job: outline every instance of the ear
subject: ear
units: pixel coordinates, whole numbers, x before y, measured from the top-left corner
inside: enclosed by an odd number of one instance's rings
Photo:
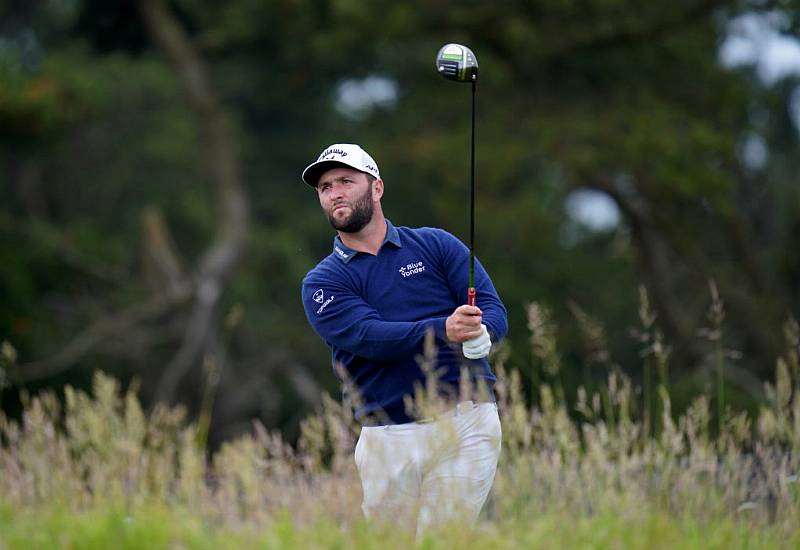
[[[372,183],[373,189],[373,199],[376,203],[378,201],[382,198],[384,191],[384,183],[382,179],[377,179]]]

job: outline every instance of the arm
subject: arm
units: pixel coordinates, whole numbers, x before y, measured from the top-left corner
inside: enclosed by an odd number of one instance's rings
[[[508,329],[506,310],[489,276],[477,258],[475,258],[475,285],[477,293],[477,306],[482,312],[482,323],[486,325],[493,342],[497,342],[505,336]],[[466,304],[469,281],[469,250],[462,242],[452,235],[444,231],[440,231],[439,241],[442,247],[443,267],[447,273],[447,279],[451,287],[453,295],[458,304]]]
[[[374,360],[388,360],[412,354],[421,351],[426,332],[432,329],[438,338],[445,338],[445,317],[410,322],[400,321],[386,321],[368,304],[362,298],[342,284],[308,276],[303,282],[302,299],[306,315],[314,330],[327,342],[355,355]]]

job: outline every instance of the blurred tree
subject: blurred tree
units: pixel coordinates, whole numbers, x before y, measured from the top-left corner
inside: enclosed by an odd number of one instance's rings
[[[68,3],[4,1],[0,5],[0,293],[0,339],[8,339],[20,351],[13,387],[85,382],[94,367],[141,379],[145,400],[178,398],[197,410],[207,376],[202,367],[205,356],[221,371],[212,427],[213,443],[243,430],[253,416],[290,431],[323,390],[337,391],[325,347],[307,326],[298,300],[301,277],[329,250],[332,233],[298,174],[324,145],[341,141],[361,142],[377,159],[387,184],[386,209],[395,224],[442,226],[466,238],[469,118],[469,89],[441,80],[432,65],[436,50],[450,40],[470,44],[482,63],[478,94],[478,252],[510,309],[512,364],[532,382],[542,375],[527,346],[525,303],[542,300],[553,308],[568,387],[588,380],[583,368],[594,351],[580,330],[588,317],[604,323],[610,358],[638,377],[640,343],[628,333],[637,322],[638,281],[645,282],[671,353],[670,376],[694,391],[710,380],[708,347],[697,331],[707,325],[708,279],[714,279],[726,304],[726,345],[743,353],[728,369],[731,384],[755,395],[781,348],[781,323],[800,305],[800,267],[792,248],[799,231],[797,127],[787,106],[798,94],[797,76],[765,86],[752,69],[726,70],[717,52],[732,18],[747,12],[785,13],[784,35],[798,37],[797,2],[678,0],[669,5],[618,0],[510,2],[374,2],[289,0],[214,2],[199,0],[84,0]],[[599,231],[570,216],[563,205],[583,188],[598,192],[614,201],[621,223]],[[755,134],[769,153],[761,168],[746,164],[742,146]]]

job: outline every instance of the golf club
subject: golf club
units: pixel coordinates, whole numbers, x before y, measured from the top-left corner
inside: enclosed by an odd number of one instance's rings
[[[469,249],[470,253],[469,276],[468,305],[476,306],[476,292],[474,282],[474,246],[475,224],[475,94],[478,71],[478,64],[475,55],[468,47],[459,44],[451,43],[443,46],[439,51],[436,57],[436,64],[438,72],[446,79],[458,82],[470,82],[472,87],[471,140],[470,189],[470,228]]]

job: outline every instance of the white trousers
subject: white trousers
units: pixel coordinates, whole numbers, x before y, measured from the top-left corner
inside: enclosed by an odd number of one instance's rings
[[[416,531],[418,537],[430,527],[454,520],[475,522],[491,488],[495,475],[501,444],[501,429],[496,403],[475,403],[465,400],[455,408],[431,421],[385,426],[363,427],[355,449],[355,459],[361,479],[363,491],[363,512],[368,520],[403,526]]]

